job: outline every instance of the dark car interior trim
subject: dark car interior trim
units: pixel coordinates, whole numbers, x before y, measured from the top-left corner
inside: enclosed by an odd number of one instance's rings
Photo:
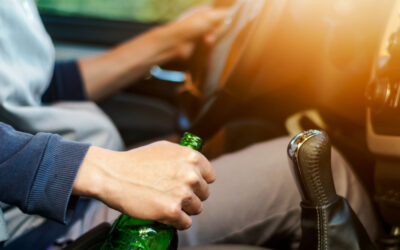
[[[88,17],[74,16],[66,16],[42,13],[41,16],[43,22],[50,36],[56,41],[91,44],[112,46],[131,38],[159,24],[157,23],[146,23],[130,21],[119,21]]]

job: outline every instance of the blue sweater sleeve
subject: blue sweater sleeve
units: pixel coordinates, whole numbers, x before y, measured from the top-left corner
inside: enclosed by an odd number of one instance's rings
[[[71,215],[76,198],[70,199],[73,185],[77,172],[90,145],[63,140],[60,136],[52,134],[40,133],[33,135],[16,131],[10,126],[0,123],[0,170],[0,201],[12,205],[17,205],[24,213],[36,214],[65,223],[67,223]]]
[[[86,100],[87,98],[82,79],[79,67],[78,66],[77,61],[71,60],[73,61],[57,62],[55,64],[53,74],[51,81],[48,88],[42,96],[42,103],[50,103],[58,101],[65,101],[72,100],[77,101],[82,100]]]

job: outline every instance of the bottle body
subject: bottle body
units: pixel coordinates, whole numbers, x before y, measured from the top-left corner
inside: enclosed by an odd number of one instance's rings
[[[173,250],[177,249],[178,242],[176,229],[171,226],[162,224],[154,221],[148,221],[132,218],[126,215],[122,214],[114,223],[108,238],[104,245],[102,247],[103,250],[109,249],[122,250]]]
[[[162,224],[154,221],[142,220],[130,217],[122,213],[114,223],[112,228],[106,240],[101,249],[106,250],[176,250],[178,246],[177,230],[171,226]],[[201,152],[203,141],[198,137],[186,132],[181,140],[180,145],[189,147],[200,152]]]

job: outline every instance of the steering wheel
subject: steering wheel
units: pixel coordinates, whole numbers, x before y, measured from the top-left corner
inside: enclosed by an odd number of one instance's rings
[[[244,83],[249,82],[255,82],[248,78],[258,75],[254,72],[261,69],[256,65],[262,60],[260,56],[263,49],[261,37],[266,37],[271,29],[266,26],[271,26],[284,6],[283,1],[245,0],[232,1],[216,0],[213,6],[231,5],[231,12],[225,22],[218,40],[211,48],[205,45],[199,44],[194,54],[195,60],[190,70],[190,76],[186,82],[184,93],[192,98],[183,98],[185,102],[186,112],[191,122],[191,130],[205,138],[209,137],[221,127],[230,118],[242,101],[251,98],[252,87]],[[266,30],[263,34],[257,33],[257,30]],[[267,18],[271,11],[276,14]]]
[[[309,105],[327,110],[359,124],[363,124],[365,84],[368,80],[382,29],[386,25],[387,15],[392,8],[390,2],[384,5],[372,0],[365,1],[359,0],[344,1],[286,0],[235,0],[232,6],[232,14],[227,20],[221,37],[213,47],[199,45],[195,54],[196,60],[191,69],[191,76],[186,84],[186,95],[192,97],[192,102],[185,100],[186,113],[190,121],[190,129],[206,138],[212,135],[223,125],[237,113],[237,109],[245,103],[257,98],[271,99],[271,105],[262,105],[263,109],[274,109],[278,112],[296,101],[305,106]],[[288,95],[279,99],[279,94]],[[216,6],[222,1],[215,0]],[[278,104],[279,108],[269,108]]]

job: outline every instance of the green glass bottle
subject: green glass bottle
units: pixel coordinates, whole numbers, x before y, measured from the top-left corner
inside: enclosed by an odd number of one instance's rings
[[[162,224],[155,221],[142,220],[133,218],[126,215],[120,215],[114,223],[110,232],[106,240],[101,249],[104,250],[161,250],[176,250],[178,243],[177,233],[176,229],[171,226]],[[189,147],[200,152],[202,151],[203,142],[201,138],[186,132],[181,140],[180,145]]]

